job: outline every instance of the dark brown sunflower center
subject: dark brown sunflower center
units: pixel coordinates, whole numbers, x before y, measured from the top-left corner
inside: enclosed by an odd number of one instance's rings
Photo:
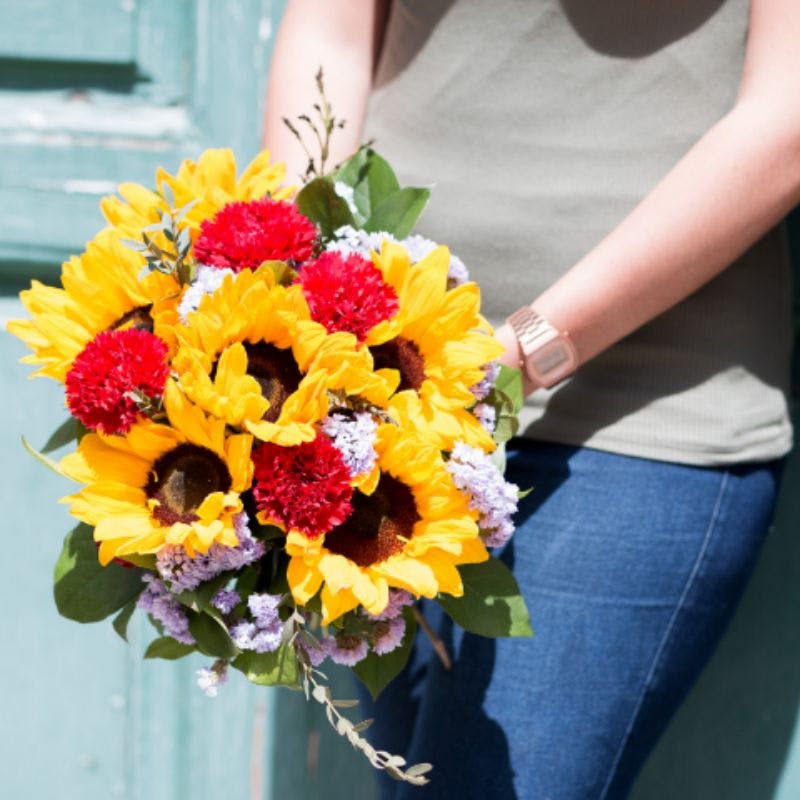
[[[401,377],[398,391],[409,389],[418,390],[425,379],[424,361],[416,344],[412,341],[403,337],[398,337],[385,343],[370,348],[374,361],[375,369],[386,368],[391,368],[399,370]]]
[[[227,492],[232,484],[231,476],[225,463],[216,453],[203,447],[190,444],[182,444],[164,454],[153,465],[145,491],[149,498],[158,500],[159,504],[153,511],[154,517],[164,525],[171,525],[177,522],[191,523],[199,520],[196,511],[208,495],[218,491]]]
[[[145,330],[152,333],[154,329],[154,323],[151,314],[152,305],[136,307],[122,316],[109,326],[108,330],[129,329]]]
[[[368,496],[356,491],[352,499],[353,511],[347,520],[325,535],[325,547],[330,551],[345,556],[360,566],[365,567],[385,560],[402,549],[406,540],[411,538],[415,523],[420,519],[412,492],[405,484],[387,474],[383,474],[378,487],[373,494]]]
[[[256,379],[260,386],[263,396],[271,403],[264,415],[263,419],[269,422],[276,422],[287,398],[296,391],[303,376],[299,370],[290,349],[282,349],[265,342],[254,344],[244,343],[248,359],[247,373]]]

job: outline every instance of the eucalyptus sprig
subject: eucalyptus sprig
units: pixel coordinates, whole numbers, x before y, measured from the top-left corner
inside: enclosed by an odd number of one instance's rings
[[[179,209],[173,208],[174,196],[165,184],[161,195],[167,204],[167,210],[161,212],[159,222],[149,225],[142,229],[142,240],[121,239],[123,245],[143,254],[146,260],[145,274],[155,271],[174,276],[181,286],[189,285],[194,278],[196,266],[190,255],[191,247],[191,237],[188,227],[181,227],[180,224],[194,204],[196,199]],[[158,233],[163,237],[157,243]]]
[[[301,145],[308,159],[307,167],[304,174],[300,176],[302,181],[306,183],[315,177],[319,177],[325,174],[325,166],[330,154],[330,141],[335,130],[344,128],[345,120],[336,118],[325,91],[323,70],[321,66],[315,75],[315,79],[320,101],[312,105],[319,122],[315,122],[308,114],[298,115],[296,119],[310,130],[315,141],[310,147],[299,130],[300,126],[295,124],[286,117],[282,117],[283,122]],[[314,147],[318,148],[319,160],[311,153]]]
[[[325,675],[311,665],[301,648],[297,648],[302,674],[302,683],[307,698],[312,698],[324,707],[327,719],[337,733],[348,740],[352,746],[363,754],[374,768],[383,770],[392,778],[418,786],[426,785],[429,781],[425,775],[433,769],[430,763],[419,763],[406,768],[406,760],[398,755],[393,755],[386,751],[376,749],[360,734],[372,724],[373,720],[369,719],[355,723],[343,715],[340,709],[355,707],[359,702],[355,700],[337,700],[333,698],[329,687],[319,682],[316,677],[326,679]]]

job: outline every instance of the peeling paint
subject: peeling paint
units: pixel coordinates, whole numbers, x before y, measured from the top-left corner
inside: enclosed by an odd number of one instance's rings
[[[262,17],[259,22],[258,31],[258,38],[262,41],[268,41],[271,37],[273,28],[271,19],[268,17]]]

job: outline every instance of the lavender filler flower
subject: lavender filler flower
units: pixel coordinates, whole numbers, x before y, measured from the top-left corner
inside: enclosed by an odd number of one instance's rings
[[[495,361],[487,364],[483,366],[485,377],[478,383],[471,387],[471,391],[478,401],[484,400],[494,386],[500,373],[500,363]]]
[[[162,581],[151,574],[144,574],[142,580],[148,585],[137,600],[137,607],[149,614],[163,626],[165,634],[184,644],[190,645],[195,643],[194,638],[189,631],[188,619],[180,603],[168,590]]]
[[[198,685],[208,697],[216,697],[218,693],[218,688],[226,682],[228,677],[227,670],[227,664],[224,660],[219,660],[213,664],[211,668],[202,668],[196,671]]]
[[[234,547],[228,547],[214,542],[206,554],[198,554],[192,559],[181,546],[164,546],[157,554],[157,569],[162,579],[168,582],[171,590],[176,593],[193,589],[202,583],[226,571],[238,570],[262,557],[265,549],[263,543],[253,538],[248,527],[248,518],[246,512],[241,512],[234,520],[235,531],[240,543]]]
[[[504,545],[513,534],[514,528],[511,518],[517,509],[518,495],[518,487],[506,481],[493,463],[490,456],[463,442],[456,442],[447,465],[457,488],[470,496],[469,506],[480,513],[479,524],[484,542],[489,547],[498,547]]]
[[[330,438],[333,444],[341,454],[346,465],[352,476],[360,475],[371,471],[377,459],[377,453],[374,448],[377,425],[371,414],[364,412],[358,412],[354,414],[347,414],[336,412],[326,418],[322,424],[322,432]]]
[[[284,622],[280,618],[278,610],[281,599],[281,595],[259,594],[251,594],[248,599],[248,608],[253,618],[252,622],[242,621],[232,627],[230,633],[234,643],[242,650],[253,650],[258,653],[272,652],[278,649],[281,643]]]

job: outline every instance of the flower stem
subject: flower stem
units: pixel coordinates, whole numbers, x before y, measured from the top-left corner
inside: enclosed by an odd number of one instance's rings
[[[416,604],[412,608],[414,617],[418,625],[428,637],[445,670],[449,672],[452,668],[452,661],[445,645],[441,638],[435,633]]]

